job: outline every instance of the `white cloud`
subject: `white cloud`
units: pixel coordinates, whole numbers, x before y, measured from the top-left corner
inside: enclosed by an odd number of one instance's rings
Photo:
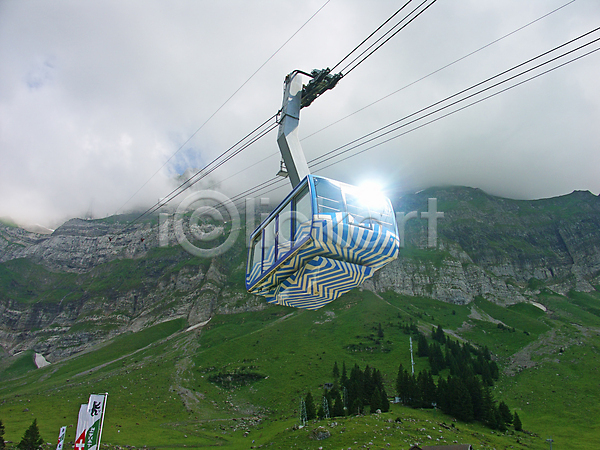
[[[87,2],[30,0],[0,4],[0,216],[55,226],[68,217],[81,216],[91,209],[98,216],[115,213],[142,185],[146,184],[125,208],[148,206],[171,190],[173,173],[211,160],[280,108],[283,76],[295,68],[306,70],[332,66],[399,6],[384,2],[332,1],[281,51],[161,170],[166,161],[267,58],[325,2],[321,1],[198,2],[130,1]],[[372,175],[407,189],[451,183],[475,186],[496,194],[525,198],[559,195],[577,188],[600,192],[598,134],[600,90],[595,79],[600,65],[600,52],[524,85],[319,173],[353,183]],[[412,24],[302,113],[301,129],[305,136],[552,10],[566,1],[529,1],[437,2]],[[598,2],[581,0],[486,49],[303,141],[308,160],[593,28],[600,15]],[[277,156],[222,183],[224,191],[232,195],[272,177],[278,169]],[[214,173],[217,179],[225,179],[277,150],[272,134]]]

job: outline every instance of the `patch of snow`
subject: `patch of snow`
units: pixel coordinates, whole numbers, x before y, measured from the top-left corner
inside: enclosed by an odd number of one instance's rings
[[[212,317],[207,320],[203,322],[201,322],[192,326],[191,326],[185,330],[187,332],[206,325],[209,323]]]
[[[45,358],[42,354],[36,353],[35,352],[35,356],[34,360],[37,368],[41,368],[50,365],[50,364]]]
[[[547,311],[547,308],[542,304],[537,302],[531,301],[530,303],[534,306],[535,306],[545,312]]]

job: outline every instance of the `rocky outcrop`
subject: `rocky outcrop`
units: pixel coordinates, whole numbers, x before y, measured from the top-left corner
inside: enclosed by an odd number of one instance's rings
[[[521,289],[513,285],[507,284],[503,279],[486,272],[480,267],[474,264],[464,264],[457,260],[449,257],[443,260],[439,266],[427,263],[414,258],[400,258],[378,272],[371,284],[366,287],[378,292],[391,290],[403,295],[428,297],[455,304],[468,304],[477,296],[481,296],[497,303],[506,305],[526,301]]]
[[[86,272],[99,265],[116,259],[142,257],[150,248],[158,245],[157,233],[147,224],[136,224],[130,227],[125,224],[115,223],[111,224],[93,220],[72,219],[59,227],[50,235],[33,233],[17,228],[0,225],[0,262],[21,258],[27,258],[52,270],[80,273]]]
[[[437,221],[438,244],[436,248],[427,248],[427,220],[413,220],[406,223],[406,247],[401,250],[399,259],[381,270],[366,287],[378,291],[392,290],[407,295],[432,297],[444,301],[461,304],[468,303],[478,295],[500,304],[511,304],[527,300],[536,295],[534,287],[540,283],[558,293],[565,294],[571,290],[591,292],[598,283],[600,271],[600,198],[588,192],[577,192],[557,198],[528,201],[518,201],[491,196],[478,189],[464,188],[436,188],[403,197],[396,207],[398,211],[426,211],[428,198],[437,198],[438,211],[444,211],[444,218]]]
[[[30,247],[23,251],[30,255],[17,264],[5,261],[4,266],[15,277],[12,282],[13,290],[0,290],[0,345],[11,354],[30,348],[43,355],[51,362],[85,350],[108,338],[129,331],[138,331],[145,327],[164,321],[183,318],[191,325],[207,320],[216,312],[231,313],[263,308],[264,304],[237,287],[228,282],[228,276],[219,268],[220,260],[200,261],[177,246],[152,250],[152,244],[159,242],[151,236],[155,229],[144,229],[147,244],[143,252],[127,251],[132,239],[117,246],[103,260],[112,258],[112,262],[106,263],[90,259],[91,265],[69,263],[69,252],[78,255],[86,252],[82,247],[90,245],[97,249],[108,234],[90,224],[90,229],[85,228],[86,221],[71,221],[68,227],[45,239],[38,240],[14,230],[9,230],[9,236],[17,236]],[[69,287],[60,298],[47,293],[55,288],[65,289],[62,272],[76,272],[69,276]],[[72,252],[60,250],[66,238],[71,239]],[[50,256],[43,261],[45,269],[39,265],[39,254]],[[53,297],[53,301],[44,301],[44,296]],[[78,231],[82,236],[74,236]],[[54,250],[49,254],[48,247]],[[119,260],[130,261],[124,264]]]

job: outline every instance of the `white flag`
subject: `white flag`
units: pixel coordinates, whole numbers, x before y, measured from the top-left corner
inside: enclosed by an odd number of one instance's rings
[[[87,407],[87,411],[91,420],[90,425],[86,434],[85,445],[85,450],[98,450],[99,448],[101,434],[107,394],[91,394],[89,400]]]
[[[86,433],[89,427],[91,420],[88,411],[88,405],[83,403],[80,407],[77,427],[75,443],[75,450],[84,450],[85,445]]]
[[[56,450],[62,450],[65,438],[67,426],[64,426],[60,428],[59,436]]]

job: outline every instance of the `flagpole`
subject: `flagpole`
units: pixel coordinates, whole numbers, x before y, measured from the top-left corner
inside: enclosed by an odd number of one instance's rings
[[[100,427],[98,439],[98,443],[96,449],[96,450],[100,450],[100,446],[102,434],[104,418],[105,418],[105,413],[107,400],[108,392],[104,393],[105,397],[103,404],[103,409]]]

